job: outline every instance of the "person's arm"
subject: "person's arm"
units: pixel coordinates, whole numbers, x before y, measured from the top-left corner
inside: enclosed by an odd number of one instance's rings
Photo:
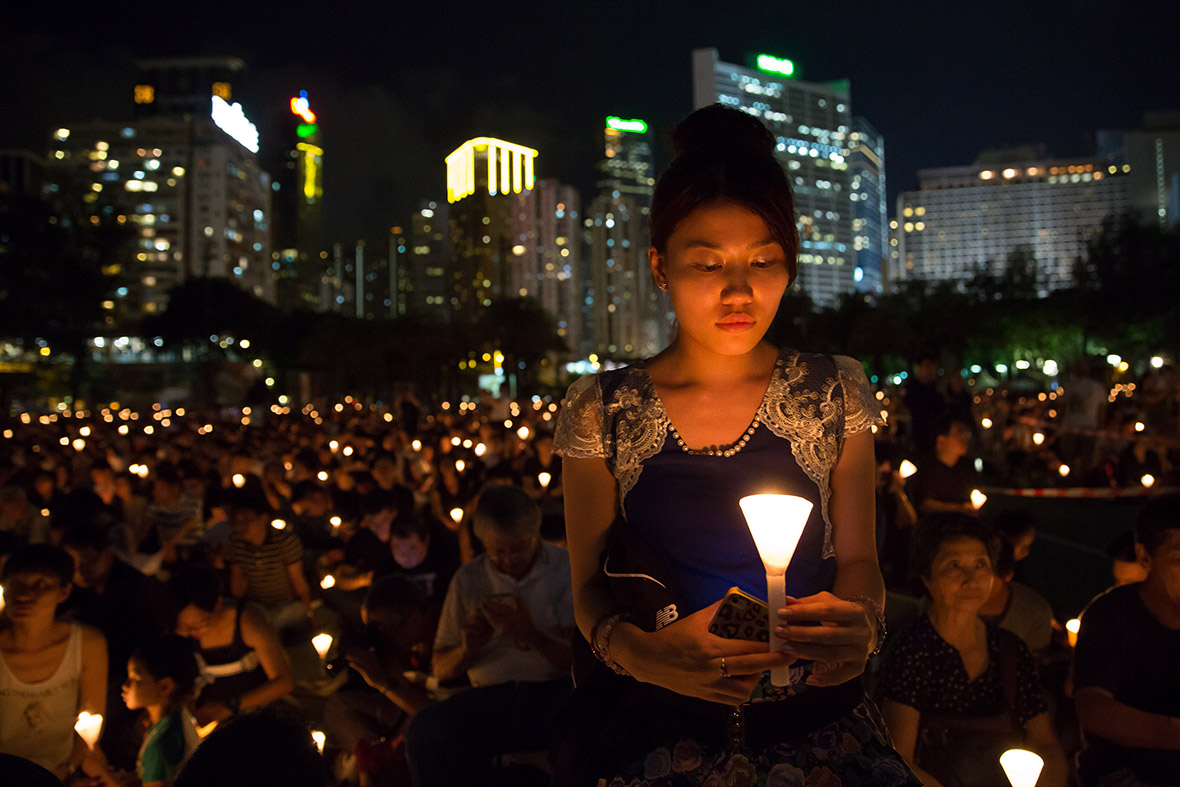
[[[313,615],[313,610],[311,602],[311,595],[309,586],[306,580],[301,562],[295,562],[287,565],[287,571],[293,590],[303,606],[305,611],[305,615],[309,618]]]
[[[921,715],[918,710],[910,706],[890,700],[885,700],[881,706],[881,711],[895,748],[914,772],[925,787],[941,787],[941,783],[919,767],[915,760],[915,755]]]
[[[359,673],[368,684],[400,708],[407,716],[412,717],[420,710],[431,704],[431,698],[423,688],[410,682],[402,673],[396,670],[390,671],[383,666],[374,650],[355,648],[346,653],[346,658],[350,666]]]
[[[832,592],[823,592],[802,599],[790,600],[779,620],[791,650],[801,658],[814,659],[817,663],[807,682],[812,685],[831,686],[846,682],[863,672],[869,655],[876,645],[878,618],[865,603],[847,600],[853,596],[868,597],[880,610],[884,607],[885,590],[876,555],[875,524],[874,446],[871,431],[865,430],[846,438],[839,458],[832,472],[829,508],[837,566]],[[821,622],[821,626],[799,624]]]
[[[238,708],[243,711],[264,706],[289,694],[294,688],[290,662],[280,643],[278,635],[260,610],[248,604],[242,608],[240,624],[243,642],[257,653],[261,665],[268,678],[267,682],[241,695]]]
[[[82,627],[82,663],[79,681],[78,712],[87,712],[100,715],[105,713],[108,671],[108,657],[107,644],[104,635],[95,629]],[[91,751],[83,739],[75,732],[73,748],[67,762],[67,769],[81,765]]]
[[[764,644],[720,638],[707,632],[708,623],[721,601],[682,618],[656,632],[646,632],[631,623],[619,622],[613,627],[609,642],[609,657],[638,680],[658,685],[681,694],[732,705],[746,701],[763,671],[792,663],[794,659],[780,653],[767,653]],[[590,642],[596,622],[622,608],[606,586],[598,564],[618,505],[617,484],[602,457],[575,458],[563,457],[568,550],[570,555],[575,621],[583,636]],[[730,678],[721,671],[722,658]]]
[[[230,583],[229,583],[231,595],[238,598],[244,598],[247,588],[247,584],[244,572],[241,566],[236,563],[230,563]]]
[[[1180,751],[1180,717],[1167,716],[1140,710],[1119,701],[1106,689],[1095,686],[1075,688],[1074,696],[1080,723],[1084,731],[1097,735],[1119,745],[1129,747]]]
[[[511,638],[536,650],[556,667],[565,670],[570,669],[572,653],[569,641],[572,630],[563,632],[558,638],[551,637],[534,625],[528,609],[523,599],[517,594],[512,602],[507,604],[496,601],[486,601],[481,608],[486,619],[496,633]]]
[[[944,512],[956,512],[972,514],[976,512],[971,503],[951,503],[938,500],[931,498],[927,498],[920,503],[919,508],[920,513],[925,514]]]
[[[431,660],[434,677],[440,682],[447,682],[460,677],[476,662],[492,635],[492,627],[478,608],[470,609],[465,582],[465,572],[460,570],[452,579],[448,587],[439,619]]]
[[[1025,723],[1025,727],[1028,737],[1028,748],[1041,756],[1044,761],[1043,769],[1037,784],[1041,787],[1066,787],[1068,780],[1069,769],[1064,751],[1053,728],[1048,712],[1037,715]]]

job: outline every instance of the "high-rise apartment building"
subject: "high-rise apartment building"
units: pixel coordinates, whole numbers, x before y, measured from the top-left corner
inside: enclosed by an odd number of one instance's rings
[[[1075,262],[1086,253],[1086,243],[1100,231],[1105,220],[1126,213],[1129,203],[1129,165],[1111,164],[1101,158],[998,161],[993,155],[986,164],[919,171],[919,190],[899,194],[897,200],[898,279],[967,280],[980,271],[999,275],[1014,252],[1035,259],[1040,282],[1038,295],[1071,284]]]
[[[1156,224],[1163,230],[1180,226],[1180,111],[1175,111],[1150,113],[1145,118],[1143,128],[1126,132],[1124,140],[1126,164],[1130,166],[1130,207],[1139,220]]]
[[[776,155],[793,187],[800,240],[798,287],[820,306],[833,305],[842,294],[856,292],[857,255],[854,226],[856,209],[850,161],[853,128],[848,81],[808,82],[797,79],[792,61],[759,54],[750,68],[720,61],[717,49],[707,48],[693,51],[693,85],[695,109],[721,102],[759,118],[768,126],[777,139]]]
[[[266,158],[266,167],[273,177],[274,198],[274,264],[279,304],[283,308],[321,309],[319,290],[324,270],[320,256],[322,250],[323,172],[324,151],[321,145],[319,119],[310,105],[306,91],[302,91],[284,106],[278,126],[281,138]]]
[[[858,291],[874,297],[882,293],[882,270],[888,251],[888,211],[884,164],[884,142],[882,137],[865,118],[853,117],[853,130],[850,136],[850,152],[851,191],[850,198],[853,202],[853,246],[856,258],[856,267],[853,278]]]
[[[611,116],[606,118],[604,130],[604,155],[597,165],[598,171],[597,187],[600,192],[618,192],[618,196],[630,197],[639,207],[641,214],[645,217],[649,215],[655,180],[653,166],[652,148],[649,140],[647,123],[640,119],[625,119]]]
[[[53,133],[47,163],[45,192],[62,221],[124,226],[130,238],[121,260],[105,271],[113,284],[108,299],[108,324],[164,310],[170,289],[190,277],[224,277],[271,303],[275,300],[271,238],[271,180],[258,164],[258,132],[238,103],[232,103],[233,81],[243,68],[240,60],[223,58],[143,61],[133,97],[139,118],[128,122],[95,121],[59,128]]]
[[[432,201],[424,201],[411,217],[407,252],[401,263],[405,273],[405,298],[400,313],[436,314],[444,318],[449,314],[449,282],[447,271],[450,250],[449,243],[449,204]]]
[[[492,299],[517,295],[519,288],[513,289],[513,248],[519,244],[522,222],[527,227],[527,210],[520,205],[520,196],[531,191],[535,186],[534,163],[537,152],[524,146],[487,137],[468,140],[447,157],[450,246],[448,299],[452,318],[463,315],[469,318],[491,303]]]
[[[661,349],[666,338],[662,327],[660,300],[651,275],[647,251],[649,244],[646,220],[639,205],[632,198],[605,191],[593,200],[584,220],[584,235],[588,258],[589,286],[585,295],[583,317],[589,327],[590,351],[601,358],[619,361],[650,356]]]

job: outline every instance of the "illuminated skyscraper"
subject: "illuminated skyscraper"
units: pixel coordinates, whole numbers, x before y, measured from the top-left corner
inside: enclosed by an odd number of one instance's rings
[[[856,265],[854,280],[859,291],[874,297],[882,293],[882,268],[888,247],[887,202],[884,163],[884,143],[882,137],[866,119],[856,116],[853,120],[853,131],[850,137],[851,153],[849,157],[854,220],[853,224]]]
[[[513,247],[517,245],[520,206],[518,197],[534,188],[534,163],[537,152],[530,148],[497,139],[482,137],[467,141],[447,157],[447,182],[450,207],[450,277],[449,296],[451,316],[461,314],[470,317],[494,299],[518,295],[519,286],[514,290],[512,271]]]
[[[632,198],[604,192],[593,201],[584,222],[586,244],[588,252],[589,285],[584,301],[590,333],[590,351],[604,359],[622,360],[651,356],[664,345],[659,297],[652,281],[647,252],[649,241],[646,232],[647,224],[640,207]]]
[[[256,155],[258,135],[239,107],[214,96],[203,117],[152,116],[128,123],[91,122],[57,129],[52,136],[47,173],[47,191],[63,221],[85,221],[97,226],[109,222],[136,230],[120,262],[107,271],[116,287],[109,295],[111,325],[118,318],[134,318],[164,310],[170,289],[190,277],[225,277],[258,296],[274,302],[270,232],[271,189],[269,176],[259,167]]]
[[[760,54],[750,68],[720,61],[717,50],[709,48],[693,51],[694,107],[700,108],[717,102],[734,107],[761,119],[777,138],[777,156],[793,186],[801,243],[797,286],[819,305],[833,305],[842,294],[855,292],[857,261],[853,225],[856,214],[849,159],[851,152],[852,119],[848,81],[816,83],[797,80],[793,62]]]
[[[898,279],[967,280],[981,271],[1000,275],[1015,252],[1035,261],[1043,296],[1050,290],[1070,286],[1074,264],[1085,253],[1086,243],[1099,232],[1105,219],[1121,216],[1128,209],[1130,189],[1129,166],[1110,164],[1101,159],[1035,160],[1020,157],[1004,162],[993,156],[988,164],[919,171],[919,190],[897,195]]]
[[[450,250],[449,242],[449,205],[429,201],[423,203],[418,211],[411,215],[409,243],[406,255],[402,258],[405,271],[404,289],[399,301],[399,314],[411,312],[437,314],[445,318],[449,312],[449,295],[447,269]]]
[[[217,96],[228,102],[233,102],[234,88],[245,69],[245,61],[230,57],[196,57],[141,60],[137,64],[139,73],[133,94],[138,116],[161,115],[179,117],[187,115],[204,116],[208,111],[209,96]]]
[[[279,303],[283,308],[321,308],[319,290],[324,270],[319,254],[322,249],[323,150],[321,146],[319,120],[309,103],[306,91],[302,91],[283,107],[279,127],[283,138],[267,159],[267,168],[274,176],[274,230],[275,250],[272,265],[277,281]]]
[[[638,119],[624,119],[617,117],[607,117],[604,130],[604,157],[598,164],[599,173],[597,187],[599,191],[629,197],[638,205],[642,215],[648,216],[655,182],[652,159],[652,149],[648,138],[646,121]]]

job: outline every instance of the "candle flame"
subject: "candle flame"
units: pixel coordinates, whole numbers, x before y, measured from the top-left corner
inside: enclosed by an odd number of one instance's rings
[[[1000,755],[1000,762],[1009,781],[1013,787],[1035,787],[1044,764],[1043,758],[1033,752],[1021,749],[1011,749]]]
[[[314,648],[319,655],[321,659],[325,658],[333,642],[333,638],[330,634],[324,633],[320,633],[311,639]]]
[[[970,498],[972,507],[976,510],[979,510],[986,502],[988,498],[983,492],[975,488],[971,493]]]
[[[904,479],[913,476],[917,471],[917,467],[909,460],[907,459],[902,461],[899,467],[899,475]]]

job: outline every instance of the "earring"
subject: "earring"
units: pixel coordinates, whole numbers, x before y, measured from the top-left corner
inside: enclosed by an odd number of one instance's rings
[[[664,291],[668,291],[668,285],[666,280],[657,281],[657,286],[660,290]]]

